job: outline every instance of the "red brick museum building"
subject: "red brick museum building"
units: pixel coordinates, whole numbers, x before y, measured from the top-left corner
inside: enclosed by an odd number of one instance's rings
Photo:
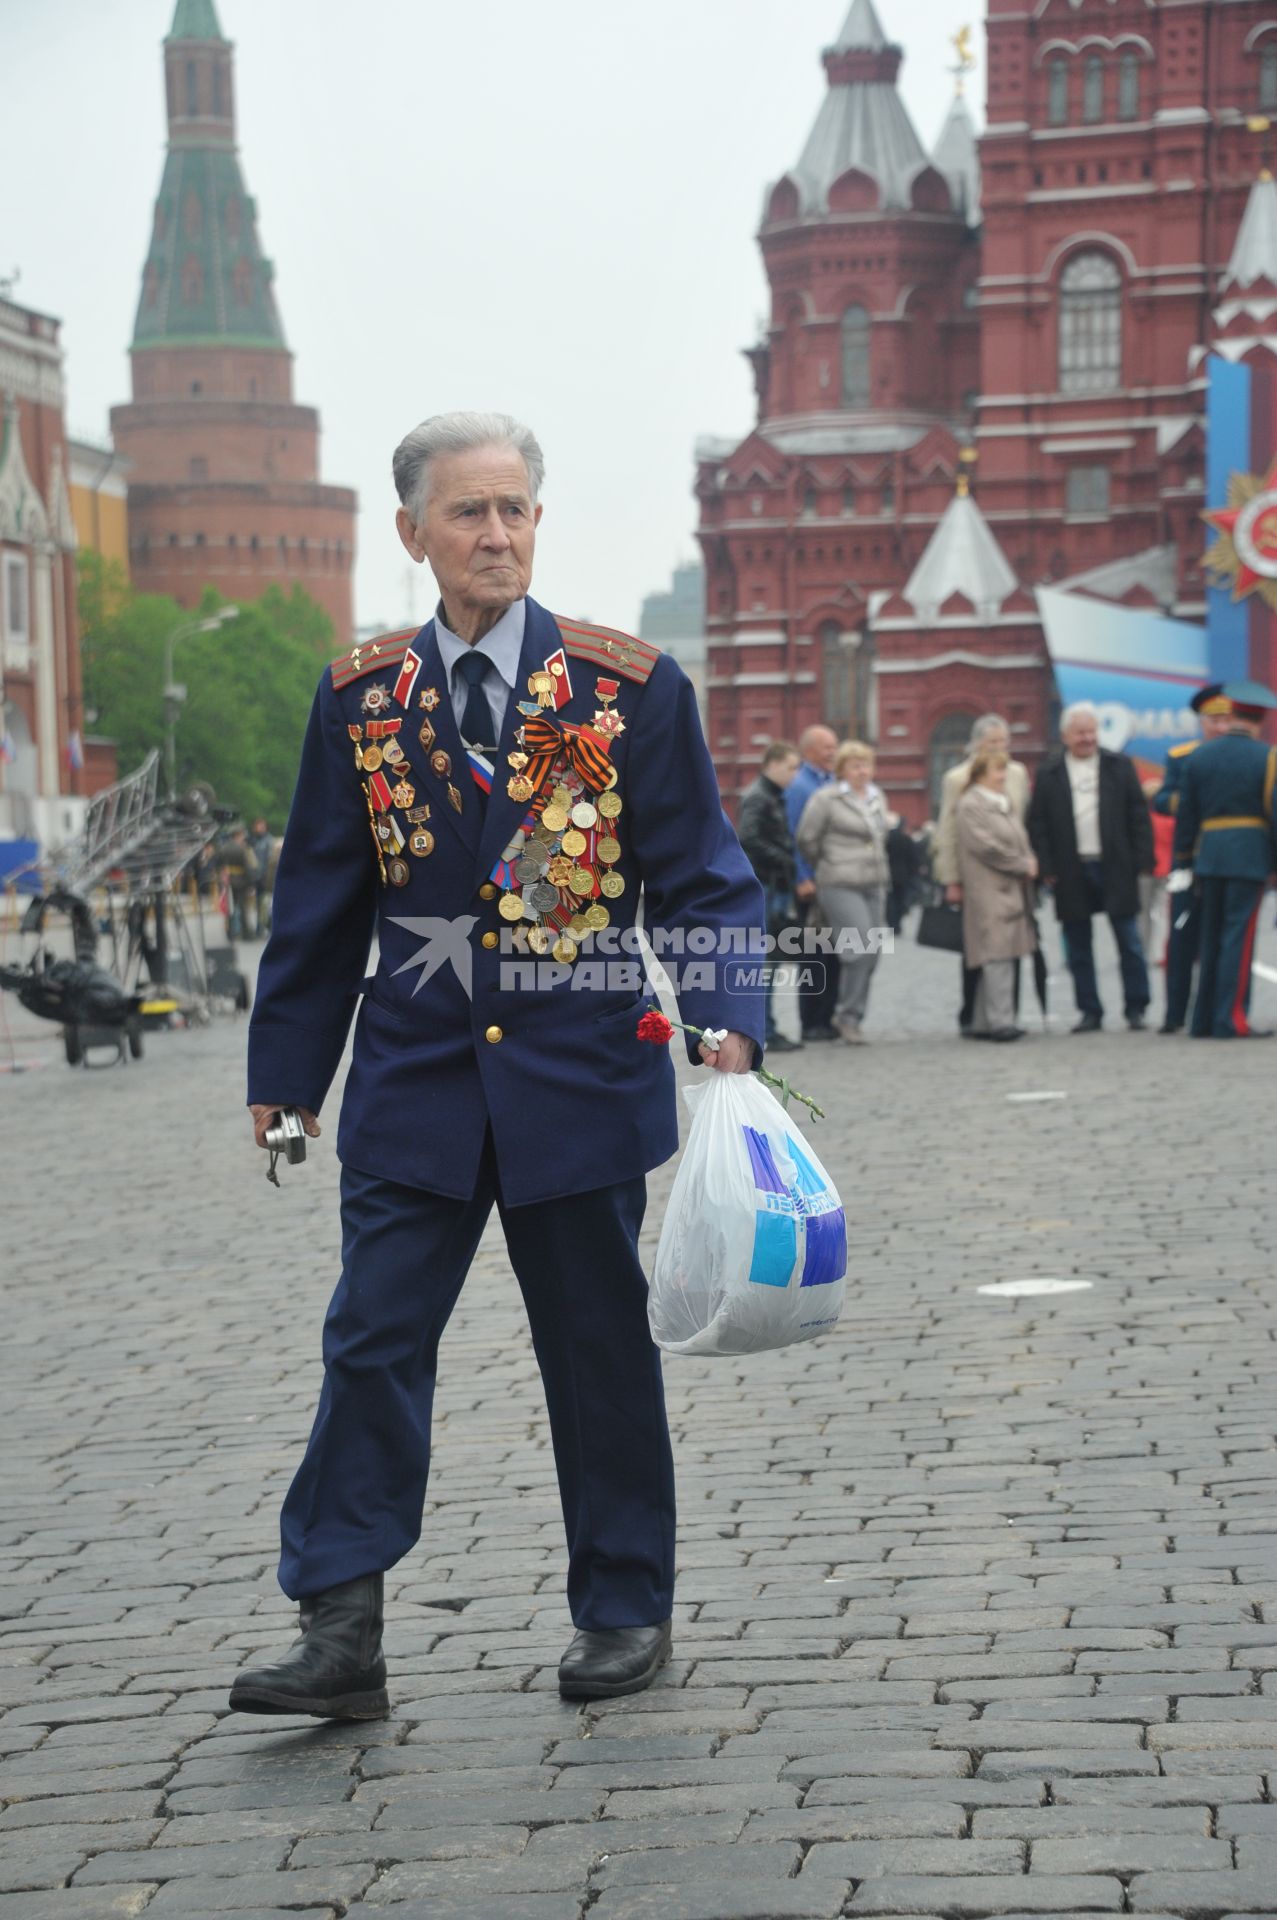
[[[826,92],[802,155],[765,193],[759,241],[771,292],[770,325],[749,354],[757,391],[757,423],[745,440],[700,443],[696,483],[706,578],[708,731],[727,796],[755,776],[765,740],[820,720],[878,743],[878,777],[893,804],[915,825],[932,813],[939,778],[984,710],[1008,715],[1018,755],[1034,765],[1050,742],[1053,688],[1033,589],[1061,580],[1108,599],[1203,618],[1204,352],[1271,361],[1277,349],[1277,187],[1267,173],[1277,115],[1277,17],[1267,0],[988,0],[986,129],[980,137],[959,94],[933,152],[925,151],[896,89],[902,57],[870,0],[856,0],[824,61]]]

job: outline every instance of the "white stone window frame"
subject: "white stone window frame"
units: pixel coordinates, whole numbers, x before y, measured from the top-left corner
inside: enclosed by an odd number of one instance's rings
[[[0,617],[3,621],[4,659],[7,667],[17,672],[30,667],[32,644],[32,612],[31,575],[28,556],[24,553],[7,550],[3,554],[3,567],[0,582]],[[21,618],[14,618],[19,608]]]

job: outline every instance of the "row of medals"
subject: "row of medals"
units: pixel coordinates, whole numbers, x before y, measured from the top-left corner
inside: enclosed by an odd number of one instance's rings
[[[624,802],[610,787],[591,801],[581,777],[573,767],[560,765],[552,770],[553,787],[531,832],[521,827],[501,855],[510,864],[520,888],[503,891],[498,912],[511,925],[516,942],[538,955],[550,953],[562,963],[575,960],[582,940],[610,925],[610,912],[600,899],[581,904],[596,891],[595,869],[581,863],[589,832],[597,831],[594,856],[598,864],[597,889],[610,900],[624,893],[625,879],[613,869],[623,851],[615,830]],[[429,804],[418,806],[405,751],[392,734],[384,742],[355,740],[356,764],[367,775],[389,766],[397,778],[390,797],[412,829],[406,840],[396,820],[374,810],[370,788],[364,787],[383,878],[396,888],[408,884],[412,870],[400,854],[404,844],[414,857],[427,857],[434,849],[435,839],[424,823],[431,817]],[[427,715],[422,721],[418,738],[430,754],[431,771],[447,781],[447,798],[455,811],[462,811],[461,794],[452,781],[450,755],[434,747],[436,732]],[[521,804],[534,799],[534,789],[523,773],[529,758],[519,747],[506,756],[513,771],[506,787],[510,798]],[[567,926],[560,930],[546,924],[546,916],[573,907]],[[433,689],[422,694],[421,705],[433,710],[440,698]]]

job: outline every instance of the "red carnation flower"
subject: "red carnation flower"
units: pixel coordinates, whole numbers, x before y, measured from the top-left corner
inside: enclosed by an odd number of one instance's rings
[[[656,1045],[668,1044],[673,1037],[674,1028],[666,1016],[656,1009],[651,1009],[644,1013],[638,1024],[637,1031],[637,1039]]]

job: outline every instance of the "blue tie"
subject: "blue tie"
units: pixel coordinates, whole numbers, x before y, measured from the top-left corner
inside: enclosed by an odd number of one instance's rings
[[[471,649],[456,661],[454,671],[467,683],[468,695],[459,725],[462,738],[467,747],[494,754],[498,743],[491,737],[494,730],[491,709],[481,683],[492,663],[484,652]]]

